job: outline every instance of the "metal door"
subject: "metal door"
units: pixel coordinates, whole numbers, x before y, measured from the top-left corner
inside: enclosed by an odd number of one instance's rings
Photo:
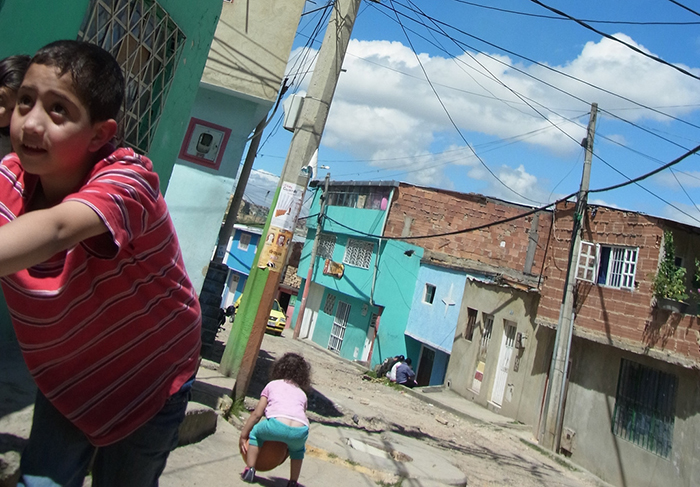
[[[336,353],[339,353],[342,345],[345,331],[347,326],[347,322],[350,310],[350,304],[340,301],[339,300],[328,344],[328,349]]]
[[[504,320],[504,330],[498,364],[491,397],[491,402],[499,406],[502,404],[504,394],[514,346],[516,331],[516,327],[514,323]]]

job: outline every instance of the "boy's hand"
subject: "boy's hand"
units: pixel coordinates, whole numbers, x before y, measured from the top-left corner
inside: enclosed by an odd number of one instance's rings
[[[4,276],[33,266],[45,261],[57,253],[71,248],[84,240],[107,232],[108,228],[95,212],[88,205],[75,201],[67,201],[50,208],[28,212],[0,228],[0,276]]]

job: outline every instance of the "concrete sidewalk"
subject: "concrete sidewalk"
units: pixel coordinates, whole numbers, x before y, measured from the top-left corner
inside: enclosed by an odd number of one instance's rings
[[[448,485],[461,486],[468,484],[465,475],[442,458],[440,451],[414,439],[390,433],[369,433],[348,428],[313,423],[303,470],[303,482],[306,487],[320,486],[349,487],[390,485],[404,479],[402,487]],[[203,360],[198,373],[187,418],[181,430],[181,440],[188,444],[177,448],[171,455],[160,483],[165,487],[242,485],[239,475],[245,465],[238,451],[240,422],[232,424],[223,419],[220,412],[230,405],[230,394],[236,379],[222,376],[218,371],[218,363]],[[12,487],[20,452],[29,433],[35,388],[17,348],[11,344],[0,346],[0,367],[3,373],[0,379],[0,487]],[[417,399],[471,421],[493,424],[516,431],[523,437],[530,437],[529,430],[444,388],[432,387],[404,391]],[[286,485],[289,474],[289,461],[272,471],[258,473],[258,484],[269,487]],[[294,341],[294,348],[314,347],[319,351],[328,353],[310,341]],[[358,366],[358,374],[364,370]],[[334,355],[335,360],[344,360]]]

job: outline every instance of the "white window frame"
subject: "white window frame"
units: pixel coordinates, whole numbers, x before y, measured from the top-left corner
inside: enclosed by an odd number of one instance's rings
[[[369,269],[374,248],[374,242],[350,238],[349,238],[346,245],[343,259],[343,263],[350,266],[357,267],[365,269]]]
[[[594,283],[597,276],[597,260],[598,250],[596,244],[582,240],[580,243],[576,275],[577,279],[589,282]]]
[[[247,252],[251,241],[251,235],[247,233],[243,232],[240,235],[238,243],[238,249]]]
[[[635,277],[639,254],[639,248],[604,244],[596,244],[582,240],[579,249],[576,272],[577,279],[606,287],[621,289],[633,290],[635,286]],[[610,257],[606,271],[604,283],[598,283],[601,270],[600,266],[602,252],[605,248],[610,249]]]
[[[423,299],[423,302],[427,304],[432,305],[435,297],[436,291],[436,286],[428,283],[425,283]],[[430,300],[428,300],[429,290],[430,292]]]

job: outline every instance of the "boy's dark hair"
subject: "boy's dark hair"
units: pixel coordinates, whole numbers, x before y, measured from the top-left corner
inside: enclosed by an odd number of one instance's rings
[[[311,384],[311,371],[310,366],[302,356],[294,353],[285,353],[282,357],[275,361],[272,367],[270,376],[271,380],[285,380],[293,382],[304,391],[309,391]]]
[[[18,90],[28,67],[31,58],[27,55],[14,55],[0,60],[0,87],[6,87],[15,92]],[[9,127],[0,127],[0,134],[9,135]]]
[[[93,123],[117,118],[121,106],[124,98],[125,84],[123,75],[120,66],[110,53],[98,46],[87,42],[70,40],[61,40],[50,43],[39,50],[31,60],[30,64],[38,64],[57,68],[60,76],[69,73],[73,81],[73,87],[77,96],[85,106]]]
[[[410,366],[412,363],[412,361],[410,357],[405,359],[405,363]]]

